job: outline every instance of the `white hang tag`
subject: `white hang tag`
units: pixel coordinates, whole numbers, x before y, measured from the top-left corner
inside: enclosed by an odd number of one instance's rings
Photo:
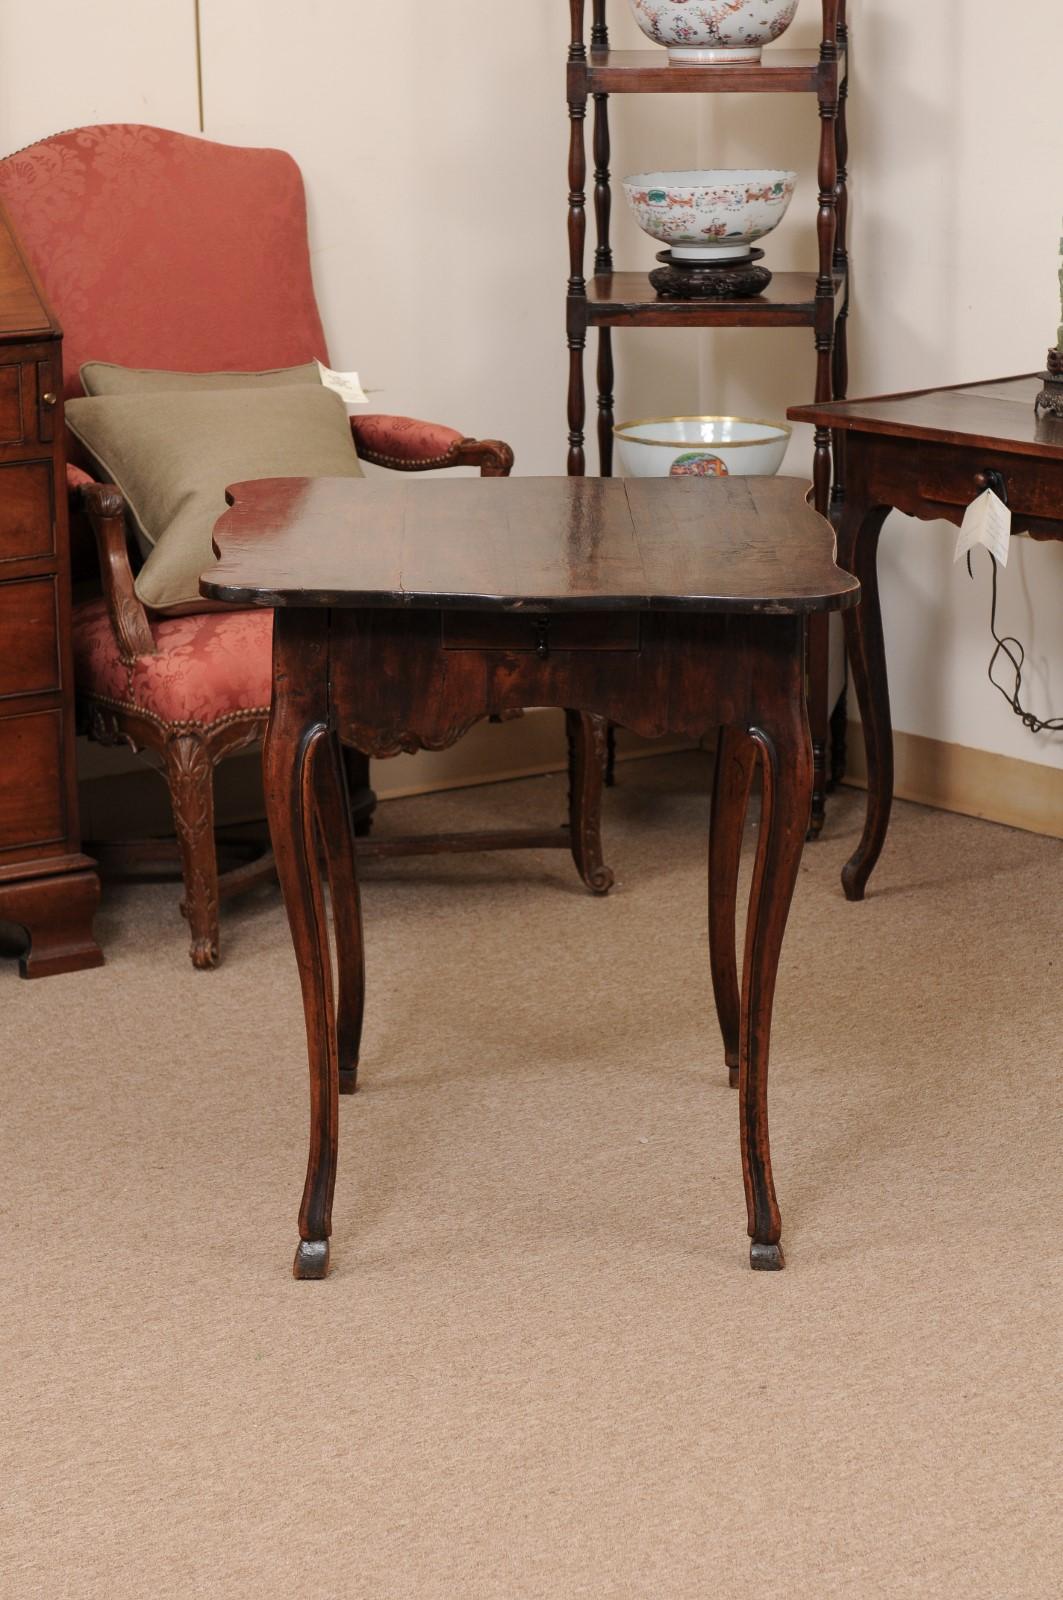
[[[337,371],[329,368],[317,361],[322,384],[337,393],[346,404],[368,404],[368,398],[362,389],[358,373]]]
[[[954,560],[958,562],[977,544],[985,547],[1002,568],[1007,566],[1012,525],[1012,512],[992,489],[988,489],[968,507],[959,531]]]

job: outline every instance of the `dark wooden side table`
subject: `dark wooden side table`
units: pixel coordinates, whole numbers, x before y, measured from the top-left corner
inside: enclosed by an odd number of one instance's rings
[[[961,523],[967,507],[1000,475],[1018,527],[1040,540],[1063,540],[1063,421],[1037,416],[1034,404],[1044,382],[1040,376],[1022,376],[897,395],[791,408],[788,417],[845,435],[846,497],[838,533],[838,561],[860,579],[861,605],[845,614],[846,642],[863,722],[868,768],[868,804],[862,839],[841,875],[847,899],[861,901],[886,839],[894,786],[893,745],[886,659],[877,576],[878,541],[889,511],[895,508],[916,518]]]
[[[570,708],[569,716],[598,714],[648,737],[668,732],[696,739],[720,729],[710,851],[710,946],[713,981],[728,1067],[739,1089],[741,1142],[753,1267],[770,1271],[784,1265],[768,1144],[767,1075],[771,1011],[780,948],[810,812],[813,767],[803,680],[807,617],[854,604],[859,585],[835,565],[832,529],[806,505],[803,486],[793,479],[712,481],[542,479],[352,484],[345,480],[275,480],[237,485],[214,535],[221,562],[202,581],[203,594],[234,604],[275,606],[273,701],[264,759],[270,825],[301,978],[311,1081],[311,1139],[294,1271],[302,1279],[326,1275],[337,1159],[338,1095],[356,1086],[365,974],[355,852],[340,745],[377,757],[453,744],[478,720],[530,704]],[[762,773],[762,814],[739,992],[735,939],[739,852],[751,779],[758,758]],[[338,994],[334,990],[320,858],[330,879]]]

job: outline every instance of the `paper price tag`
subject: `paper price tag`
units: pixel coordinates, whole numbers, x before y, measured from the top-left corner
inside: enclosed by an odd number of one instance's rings
[[[337,393],[346,404],[368,404],[368,398],[362,389],[358,373],[338,371],[328,368],[318,360],[317,364],[323,385]]]
[[[1012,515],[1010,510],[992,489],[988,489],[968,507],[959,531],[954,561],[959,562],[976,544],[985,547],[1002,568],[1006,566],[1009,558]]]

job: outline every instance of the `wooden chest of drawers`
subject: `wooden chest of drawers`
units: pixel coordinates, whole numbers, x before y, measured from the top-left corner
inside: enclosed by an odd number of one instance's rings
[[[100,886],[93,862],[81,853],[77,812],[72,669],[70,647],[70,586],[63,425],[61,332],[24,257],[7,216],[0,207],[0,922],[15,923],[27,934],[30,946],[20,959],[23,976],[38,977],[100,964],[103,958],[91,931]]]

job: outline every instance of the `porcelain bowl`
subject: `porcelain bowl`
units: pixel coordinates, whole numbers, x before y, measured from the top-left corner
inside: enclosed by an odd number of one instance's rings
[[[740,169],[636,174],[623,181],[624,192],[641,228],[654,239],[669,247],[674,261],[722,262],[746,259],[753,244],[776,228],[785,216],[794,192],[797,173],[790,171]]]
[[[788,424],[733,417],[675,417],[622,423],[614,431],[620,463],[627,477],[672,477],[773,476],[780,470],[792,431]]]
[[[670,61],[679,64],[736,64],[760,61],[763,46],[782,36],[794,19],[799,0],[630,0],[639,28],[654,42],[667,47]]]

